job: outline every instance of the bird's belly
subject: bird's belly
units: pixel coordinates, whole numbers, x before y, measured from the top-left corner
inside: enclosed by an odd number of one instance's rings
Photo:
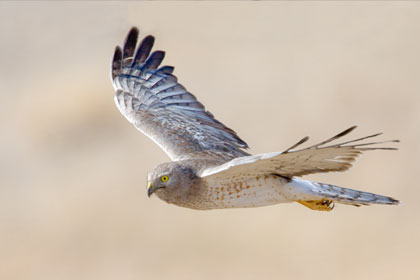
[[[265,175],[242,181],[237,181],[226,183],[227,182],[221,183],[216,181],[208,182],[208,192],[207,194],[214,205],[212,208],[240,208],[257,207],[275,204],[285,202],[290,202],[291,200],[287,198],[285,188],[287,188],[287,179],[273,175]]]

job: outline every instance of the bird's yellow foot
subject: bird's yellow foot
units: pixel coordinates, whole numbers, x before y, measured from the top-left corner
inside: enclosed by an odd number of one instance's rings
[[[330,200],[313,200],[309,201],[296,201],[303,205],[313,210],[324,211],[331,211],[334,207],[334,202]]]

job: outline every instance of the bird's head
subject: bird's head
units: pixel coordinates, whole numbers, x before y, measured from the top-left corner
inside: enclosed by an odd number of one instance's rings
[[[171,203],[174,199],[178,199],[186,196],[191,189],[197,182],[199,179],[194,170],[190,167],[178,162],[170,162],[161,164],[154,168],[148,175],[148,181],[147,194],[149,197],[154,193],[161,199]]]

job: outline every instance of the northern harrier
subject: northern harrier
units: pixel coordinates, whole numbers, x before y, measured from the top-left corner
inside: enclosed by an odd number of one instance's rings
[[[148,174],[148,196],[154,193],[161,199],[169,203],[194,209],[243,208],[263,206],[286,202],[298,202],[314,210],[328,211],[333,209],[334,202],[357,206],[373,204],[398,204],[399,201],[389,197],[296,178],[304,175],[322,172],[343,171],[348,170],[357,156],[364,151],[380,149],[392,151],[396,148],[378,147],[373,145],[399,141],[395,140],[382,142],[360,143],[360,141],[380,135],[379,133],[338,144],[329,144],[333,141],[351,132],[354,126],[321,143],[299,150],[295,149],[310,138],[306,137],[284,151],[257,155],[251,155],[245,151],[249,147],[235,132],[216,119],[185,87],[178,83],[177,78],[173,75],[174,67],[168,66],[159,67],[164,57],[164,51],[151,51],[155,38],[149,35],[143,39],[137,48],[138,29],[133,27],[129,32],[122,49],[118,45],[113,56],[111,75],[115,92],[115,101],[120,111],[135,127],[154,141],[168,154],[173,161],[159,165]]]

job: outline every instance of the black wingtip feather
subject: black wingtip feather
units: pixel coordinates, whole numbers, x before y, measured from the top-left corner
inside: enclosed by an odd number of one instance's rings
[[[163,51],[159,51],[159,50],[153,52],[150,57],[146,62],[146,68],[154,70],[155,69],[160,65],[163,60],[165,56],[165,52]]]
[[[124,42],[123,47],[123,59],[128,58],[133,56],[136,46],[138,38],[139,32],[138,28],[136,27],[132,27],[129,32]]]
[[[133,66],[136,64],[142,63],[145,62],[151,51],[153,47],[155,39],[153,36],[149,35],[145,37],[140,44],[136,53],[133,61],[131,66]]]
[[[357,126],[353,126],[349,128],[333,137],[330,139],[336,139],[344,136],[348,134],[353,131],[353,130],[357,128]]]
[[[172,66],[164,66],[160,68],[159,71],[161,71],[163,73],[168,74],[172,74],[174,70],[174,67]]]
[[[303,138],[298,142],[283,152],[283,153],[287,153],[298,146],[308,141],[310,139],[308,138],[310,137],[306,136]]]
[[[331,142],[348,134],[354,130],[358,126],[353,126],[349,128],[330,138],[318,144],[312,146],[309,148],[316,148],[323,145]]]
[[[112,67],[111,72],[112,80],[121,73],[122,59],[122,51],[120,47],[118,46],[116,46],[112,62]]]

